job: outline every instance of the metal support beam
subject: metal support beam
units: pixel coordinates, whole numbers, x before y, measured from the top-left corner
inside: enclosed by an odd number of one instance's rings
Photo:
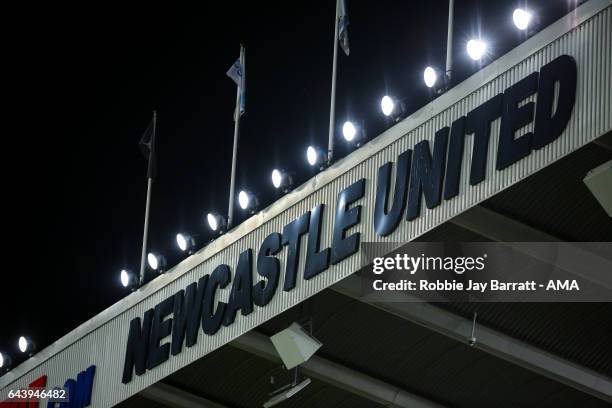
[[[182,390],[178,388],[159,382],[158,382],[140,392],[139,395],[145,398],[166,406],[174,408],[226,408],[224,405],[218,404],[207,399]]]
[[[451,219],[448,221],[470,231],[474,232],[493,241],[508,242],[560,242],[560,239],[537,229],[491,210],[480,206],[475,206]]]
[[[601,399],[612,402],[612,379],[559,357],[484,326],[478,326],[478,341],[474,347],[490,354]],[[396,302],[380,303],[371,301],[362,295],[361,283],[358,277],[353,275],[332,286],[333,290],[355,299],[371,305],[387,312],[461,342],[467,343],[471,333],[472,321],[422,301],[410,301],[408,294],[406,302]]]
[[[330,361],[316,355],[311,357],[308,361],[300,366],[302,373],[377,403],[390,407],[421,408],[442,408],[443,406],[424,398],[406,391],[360,372]],[[234,347],[251,353],[268,360],[282,363],[268,336],[253,331],[249,331],[228,344]]]

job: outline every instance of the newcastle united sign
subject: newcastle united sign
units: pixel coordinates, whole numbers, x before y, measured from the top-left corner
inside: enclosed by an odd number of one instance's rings
[[[133,369],[139,376],[182,351],[183,345],[190,348],[197,343],[200,329],[207,336],[216,334],[221,327],[234,324],[238,310],[245,317],[254,312],[254,306],[266,307],[278,289],[281,272],[284,276],[282,290],[288,293],[295,288],[297,279],[309,280],[357,252],[359,247],[362,206],[356,203],[364,197],[366,184],[373,181],[362,178],[339,192],[335,201],[331,246],[321,249],[321,230],[326,204],[320,203],[282,227],[282,232],[271,232],[257,248],[244,248],[234,265],[218,264],[211,272],[147,310],[142,317],[135,317],[130,323],[122,377],[123,384],[131,381]],[[392,203],[389,203],[393,162],[387,162],[378,169],[373,220],[374,225],[361,228],[373,228],[379,237],[390,235],[402,221],[411,222],[421,214],[422,196],[428,209],[435,209],[443,200],[450,200],[458,196],[466,135],[473,134],[474,141],[471,153],[469,184],[473,186],[485,181],[487,162],[494,162],[496,171],[501,171],[554,141],[562,135],[569,120],[575,103],[577,72],[576,61],[568,55],[562,55],[542,67],[541,72],[534,72],[457,119],[452,124],[436,131],[432,150],[428,140],[419,141],[415,146],[400,153],[396,160],[396,172]],[[491,122],[501,119],[495,158],[488,157],[491,129]],[[220,289],[231,287],[228,302],[217,301]],[[516,138],[516,131],[534,122],[532,130]],[[277,255],[284,249],[286,253],[286,262],[283,268]],[[306,239],[306,255],[301,254],[301,239]],[[298,268],[298,259],[305,258],[303,269]],[[537,94],[537,103],[524,101]],[[257,251],[257,262],[254,266],[253,251]],[[169,343],[161,341],[171,335]],[[258,278],[253,282],[254,269]]]

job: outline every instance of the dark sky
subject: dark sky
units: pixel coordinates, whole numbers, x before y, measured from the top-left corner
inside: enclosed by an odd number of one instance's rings
[[[224,75],[239,54],[239,42],[246,45],[247,75],[247,111],[243,117],[236,186],[259,192],[263,207],[273,202],[276,196],[270,182],[270,170],[279,166],[294,171],[297,185],[314,175],[305,162],[305,149],[311,142],[325,147],[327,141],[333,36],[334,0],[201,2],[197,9],[151,3],[138,9],[101,2],[67,6],[55,2],[45,6],[28,4],[23,9],[3,9],[3,73],[2,148],[4,235],[0,309],[0,350],[11,353],[18,364],[16,341],[20,334],[30,335],[42,349],[126,295],[117,278],[120,268],[139,269],[146,188],[146,162],[136,146],[155,108],[158,112],[158,173],[152,196],[150,248],[165,253],[171,266],[181,259],[173,239],[178,230],[201,234],[200,238],[209,239],[203,216],[209,210],[227,211],[231,159],[235,84]],[[433,99],[421,79],[425,65],[444,66],[446,52],[447,0],[349,0],[351,56],[339,56],[337,113],[337,128],[348,117],[364,121],[370,139],[390,125],[379,112],[379,98],[387,92],[406,98],[410,113]],[[525,40],[512,26],[512,10],[522,2],[455,0],[454,83],[462,81],[479,68],[465,54],[466,41],[480,32],[491,46],[487,64]],[[575,8],[575,0],[543,0],[527,2],[539,19],[539,30]],[[351,151],[337,135],[336,152],[337,159]],[[237,223],[246,217],[238,211]]]

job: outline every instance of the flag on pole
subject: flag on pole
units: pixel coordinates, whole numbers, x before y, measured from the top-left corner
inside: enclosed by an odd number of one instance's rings
[[[245,68],[244,57],[240,56],[243,58],[238,58],[235,62],[229,69],[226,74],[235,82],[239,89],[240,95],[240,104],[239,102],[240,115],[244,114],[245,110],[245,105],[246,97],[245,99],[246,87],[246,75]]]
[[[337,4],[338,10],[338,20],[339,18],[338,30],[339,42],[345,54],[348,56],[350,52],[348,33],[348,29],[349,21],[347,9],[346,4],[346,0],[338,0]]]
[[[153,179],[155,175],[156,169],[155,151],[154,147],[155,141],[155,123],[156,119],[154,117],[149,124],[143,134],[139,143],[139,147],[141,151],[144,156],[148,161],[148,170],[147,174],[149,178]]]

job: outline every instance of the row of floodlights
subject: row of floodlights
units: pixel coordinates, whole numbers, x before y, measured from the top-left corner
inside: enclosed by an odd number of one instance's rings
[[[288,172],[278,168],[271,171],[271,181],[274,188],[285,193],[289,192],[293,186],[293,176]],[[259,209],[259,198],[251,192],[246,190],[241,190],[237,196],[238,205],[244,211],[254,214]],[[214,234],[220,235],[227,231],[227,217],[215,212],[210,212],[206,214],[205,220],[208,227]],[[321,171],[327,166],[327,154],[320,148],[313,146],[308,146],[306,153],[307,162],[312,166],[318,166]],[[196,236],[185,233],[177,233],[176,238],[176,244],[181,252],[192,254],[196,248]],[[363,130],[347,120],[343,127],[343,135],[346,140],[358,146],[363,139]],[[168,263],[163,255],[155,252],[149,252],[146,259],[149,269],[162,274],[166,269]],[[120,272],[120,281],[122,286],[134,290],[138,285],[138,277],[135,273],[123,268]]]
[[[342,128],[342,135],[346,141],[358,148],[365,139],[365,134],[363,127],[346,120]],[[293,176],[287,171],[276,167],[271,173],[271,182],[275,189],[287,194],[293,187]],[[329,164],[326,152],[315,146],[308,146],[306,150],[306,157],[308,164],[321,170],[325,169]],[[237,196],[238,205],[243,211],[253,214],[259,209],[259,200],[257,196],[248,190],[241,190]],[[226,217],[216,212],[208,212],[205,218],[206,223],[211,232],[216,235],[220,235],[226,232],[228,226]],[[186,233],[177,233],[176,238],[176,244],[181,252],[192,254],[196,247],[196,235],[190,235]],[[167,263],[164,255],[154,252],[149,252],[146,259],[149,269],[161,274],[166,270]],[[139,284],[138,276],[130,270],[122,269],[120,273],[120,282],[123,287],[135,290]],[[386,96],[382,99],[391,97]]]
[[[428,66],[423,73],[423,79],[426,86],[433,89],[438,93],[444,92],[448,87],[448,77],[438,69]],[[402,101],[386,94],[380,101],[381,112],[386,116],[398,121],[405,113],[405,108]],[[342,127],[342,134],[345,140],[357,147],[361,145],[365,139],[364,127],[347,120]],[[313,167],[317,166],[321,171],[329,164],[327,155],[325,151],[315,146],[308,146],[306,153],[307,162]],[[287,192],[291,189],[293,182],[291,175],[287,172],[280,169],[274,169],[271,174],[272,185],[278,190]],[[466,50],[469,57],[476,61],[481,60],[486,53],[488,47],[486,42],[480,39],[470,39],[466,45]],[[239,192],[237,199],[241,209],[253,213],[257,210],[259,204],[256,195],[244,190]],[[219,234],[224,233],[227,226],[226,218],[216,213],[208,213],[206,217],[207,224],[212,231]],[[514,11],[512,16],[514,24],[519,30],[527,30],[532,20],[532,13],[519,8]],[[194,252],[196,245],[195,237],[184,233],[178,233],[176,237],[176,243],[180,250],[190,254]],[[167,265],[164,256],[151,251],[147,256],[147,264],[151,270],[163,273]],[[138,286],[138,276],[124,268],[120,273],[120,281],[123,287],[134,289]],[[21,336],[18,340],[18,348],[20,352],[29,356],[33,355],[36,350],[34,343],[29,337]],[[10,355],[0,351],[0,373],[11,368],[12,361]]]
[[[466,50],[468,55],[472,60],[477,61],[481,60],[487,52],[488,48],[488,44],[483,39],[470,39],[466,44]],[[516,28],[522,31],[527,30],[531,24],[533,16],[532,13],[524,9],[518,8],[513,11],[513,22]],[[430,66],[424,69],[423,78],[427,87],[432,88],[439,86],[440,78],[444,78],[440,70]]]
[[[380,105],[381,110],[384,115],[398,121],[405,116],[406,110],[403,101],[390,95],[386,95],[381,98]],[[438,69],[429,66],[424,69],[423,78],[425,84],[428,88],[432,88],[438,93],[444,92],[448,87],[448,79],[445,74]],[[365,141],[366,136],[364,126],[351,121],[344,121],[342,128],[342,135],[345,141],[357,148]],[[323,171],[329,164],[327,152],[319,147],[310,145],[306,150],[306,158],[309,165]],[[293,178],[290,172],[277,168],[271,172],[271,181],[274,188],[285,193],[289,192],[293,186]],[[243,190],[238,193],[237,199],[239,207],[244,211],[255,214],[259,205],[259,201],[255,194],[247,190]],[[218,213],[212,212],[206,214],[206,222],[210,230],[216,234],[223,234],[227,228],[227,218]],[[465,46],[469,57],[476,61],[481,59],[487,51],[487,43],[479,39],[470,39]],[[181,251],[190,254],[194,252],[196,245],[195,237],[184,233],[176,234],[176,244]],[[163,255],[152,252],[147,254],[147,262],[150,269],[162,274],[167,264]],[[516,9],[513,14],[513,20],[516,27],[522,30],[527,29],[532,17],[530,13],[522,9]],[[124,268],[120,274],[120,280],[122,285],[127,288],[135,289],[138,284],[137,276]]]

